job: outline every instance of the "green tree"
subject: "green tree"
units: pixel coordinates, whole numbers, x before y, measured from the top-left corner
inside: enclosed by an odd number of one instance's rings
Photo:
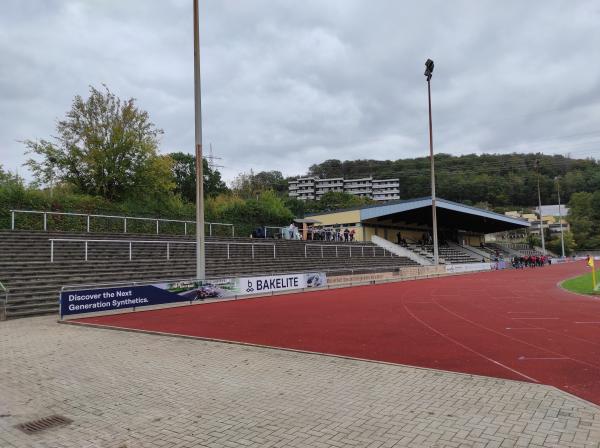
[[[262,171],[255,174],[252,169],[247,173],[241,173],[233,180],[233,190],[240,196],[246,198],[256,198],[256,196],[263,192],[271,190],[280,194],[284,194],[287,190],[287,181],[279,171]]]
[[[15,178],[14,177],[11,173],[4,170],[2,165],[0,165],[0,184],[4,184],[9,182],[13,180]]]
[[[275,192],[280,194],[287,192],[287,180],[285,179],[280,171],[262,171],[254,175],[254,182],[261,191],[273,190]]]
[[[158,139],[162,132],[150,121],[148,113],[138,108],[133,98],[121,100],[105,86],[102,91],[90,86],[89,98],[85,99],[78,95],[74,98],[71,109],[57,125],[57,136],[52,141],[43,139],[39,141],[28,140],[24,142],[28,153],[36,156],[26,162],[36,179],[44,185],[55,179],[74,185],[80,193],[101,196],[113,201],[137,195],[167,194],[174,186],[170,180],[171,158],[158,156]]]
[[[330,211],[340,209],[356,207],[375,203],[372,200],[342,192],[327,192],[321,196],[320,200],[312,201],[307,201],[305,209],[308,212],[313,212]]]
[[[208,198],[206,205],[207,215],[212,219],[222,222],[234,223],[236,226],[236,234],[241,235],[249,235],[256,227],[263,226],[283,226],[288,225],[295,216],[286,205],[285,201],[281,197],[271,190],[258,193],[257,197],[246,199],[245,200],[234,194],[222,194],[213,198]]]
[[[195,156],[180,152],[168,154],[173,161],[172,168],[172,174],[175,185],[175,192],[180,194],[183,199],[189,202],[195,202],[196,198],[196,185]],[[203,159],[204,193],[205,197],[212,197],[228,191],[226,184],[222,181],[220,171],[210,168],[206,159]]]
[[[551,251],[556,254],[560,256],[562,255],[562,246],[560,234],[551,236],[553,237],[546,242],[546,247]],[[564,232],[564,237],[565,255],[568,256],[572,254],[575,251],[576,247],[575,241],[571,232]]]
[[[582,192],[573,193],[568,204],[569,206],[569,213],[567,217],[578,249],[594,249],[600,247],[600,191],[595,191],[594,193]]]

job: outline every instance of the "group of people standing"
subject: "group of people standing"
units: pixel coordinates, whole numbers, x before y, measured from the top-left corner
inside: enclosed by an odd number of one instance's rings
[[[353,242],[355,239],[355,229],[351,229],[346,228],[342,230],[341,228],[336,229],[332,228],[311,228],[308,232],[308,239],[326,241],[349,242]]]
[[[526,267],[534,268],[535,267],[542,267],[546,265],[546,264],[551,265],[552,261],[548,256],[542,255],[530,255],[528,256],[516,256],[512,258],[512,264],[513,268],[518,269],[522,269]]]

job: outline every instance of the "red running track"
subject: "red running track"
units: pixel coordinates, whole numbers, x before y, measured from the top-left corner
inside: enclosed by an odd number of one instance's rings
[[[578,262],[543,268],[489,272],[424,280],[375,285],[218,303],[81,319],[77,322],[131,329],[161,332],[325,353],[553,385],[600,405],[600,300],[572,294],[557,288],[558,281],[586,272],[585,262]]]

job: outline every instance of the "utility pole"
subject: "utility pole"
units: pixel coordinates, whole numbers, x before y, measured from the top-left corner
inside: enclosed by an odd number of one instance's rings
[[[201,89],[200,50],[199,21],[199,13],[198,0],[193,0],[194,48],[194,88],[195,110],[195,139],[196,185],[196,279],[201,280],[205,280],[205,242],[204,219],[203,177],[202,133]]]
[[[539,223],[540,221],[540,231],[541,237],[542,251],[543,255],[546,255],[545,242],[543,224],[542,207],[541,203],[540,182],[540,169],[539,171],[540,166],[539,159],[536,159],[535,164],[536,169],[537,173],[537,180],[538,198],[538,202],[540,218]]]
[[[425,62],[426,69],[424,74],[427,78],[428,94],[429,118],[429,131],[430,151],[431,173],[431,187],[432,209],[432,222],[433,244],[434,265],[439,265],[438,237],[437,227],[436,206],[435,175],[434,166],[433,142],[432,131],[432,119],[431,96],[430,82],[435,63],[430,59]]]
[[[558,176],[555,178],[557,185],[558,205],[559,217],[561,240],[562,258],[564,259],[565,258],[565,254],[564,235],[562,221],[561,201],[560,196],[560,179]]]

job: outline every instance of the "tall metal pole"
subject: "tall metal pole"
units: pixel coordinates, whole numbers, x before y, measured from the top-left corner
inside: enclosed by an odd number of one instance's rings
[[[430,86],[430,78],[427,79],[428,91],[429,119],[429,129],[430,151],[431,173],[431,185],[432,207],[433,244],[434,260],[435,265],[439,265],[438,240],[436,210],[436,197],[435,182],[434,159],[433,148],[432,125],[431,91]]]
[[[562,257],[564,260],[565,256],[564,235],[562,221],[561,201],[560,198],[560,181],[558,177],[556,177],[557,187],[558,200],[559,222],[560,226],[561,240]]]
[[[200,50],[199,27],[199,13],[198,0],[193,0],[194,18],[194,87],[195,109],[195,134],[196,178],[196,278],[200,280],[205,279],[205,245],[204,222],[203,174],[202,134],[201,89]]]
[[[538,199],[539,212],[540,216],[540,231],[541,237],[542,251],[543,255],[546,255],[545,242],[544,232],[543,225],[543,218],[541,201],[540,184],[540,179],[539,162],[540,161],[536,160],[537,176]]]

